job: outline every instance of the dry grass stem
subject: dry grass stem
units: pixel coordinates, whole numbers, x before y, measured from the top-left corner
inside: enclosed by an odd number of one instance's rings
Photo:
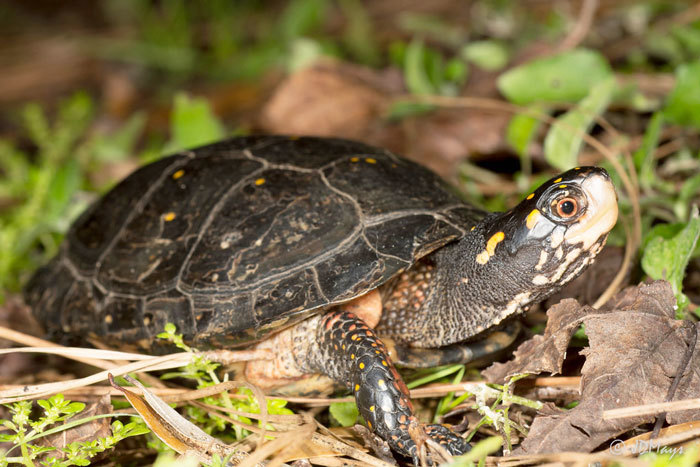
[[[603,419],[608,420],[629,417],[657,414],[663,412],[670,412],[695,409],[700,408],[700,398],[698,399],[690,399],[659,403],[643,405],[607,410],[603,412]]]

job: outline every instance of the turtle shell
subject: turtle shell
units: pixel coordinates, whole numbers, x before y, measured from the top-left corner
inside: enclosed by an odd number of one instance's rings
[[[72,226],[58,256],[36,274],[26,289],[27,301],[53,338],[68,342],[91,337],[121,347],[155,348],[156,336],[168,321],[174,323],[187,341],[200,348],[231,347],[255,341],[330,305],[344,302],[378,287],[428,253],[460,237],[484,214],[461,201],[439,177],[421,166],[374,147],[338,139],[271,137],[236,138],[167,157],[137,170],[90,207]]]

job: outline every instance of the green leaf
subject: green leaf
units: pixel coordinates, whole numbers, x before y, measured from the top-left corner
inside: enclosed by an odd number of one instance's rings
[[[413,94],[421,95],[422,94],[432,94],[435,89],[430,79],[426,66],[426,51],[422,39],[414,38],[407,47],[405,53],[404,76],[408,90]]]
[[[64,215],[67,206],[75,193],[80,189],[82,181],[82,172],[80,167],[75,159],[71,159],[57,169],[51,181],[48,192],[47,201],[44,214],[52,218]]]
[[[343,37],[343,41],[348,50],[364,64],[373,65],[377,65],[381,63],[381,52],[375,39],[376,35],[373,30],[372,18],[369,13],[367,8],[358,0],[340,0],[339,5],[347,21]]]
[[[477,442],[468,453],[458,457],[455,457],[454,461],[448,464],[445,464],[445,467],[465,467],[474,465],[474,462],[482,460],[486,458],[486,456],[490,455],[498,451],[503,446],[503,438],[499,436],[493,436]]]
[[[508,63],[509,57],[508,51],[503,43],[493,40],[485,40],[481,41],[475,41],[468,44],[461,49],[461,56],[466,60],[473,63],[484,70],[491,71],[502,69]]]
[[[640,184],[647,189],[651,187],[656,178],[655,169],[654,153],[659,141],[660,132],[663,125],[663,113],[657,112],[652,116],[646,129],[641,147],[634,152],[633,159],[636,167],[639,173]]]
[[[282,34],[285,40],[289,40],[307,34],[320,27],[325,16],[329,3],[324,0],[293,0],[287,4],[280,20],[278,27]]]
[[[669,95],[666,106],[664,110],[664,114],[669,121],[674,124],[693,126],[700,129],[700,60],[692,63],[679,66],[676,70],[676,85]]]
[[[668,232],[659,231],[659,235],[649,239],[644,250],[641,262],[644,272],[653,279],[664,279],[669,281],[677,298],[679,313],[688,303],[688,299],[682,292],[682,283],[685,270],[700,236],[700,218],[698,214],[698,207],[694,205],[689,221],[681,231],[669,238],[664,238],[663,234]]]
[[[521,157],[527,154],[528,147],[541,123],[539,119],[523,113],[515,115],[510,121],[506,133],[506,140]],[[540,110],[538,106],[536,110]]]
[[[171,122],[172,140],[169,145],[169,150],[191,148],[210,143],[222,139],[225,134],[223,127],[219,120],[214,114],[207,100],[203,98],[192,98],[181,92],[175,98],[174,107]]]
[[[308,67],[314,64],[323,54],[323,50],[321,46],[317,41],[303,37],[290,40],[291,46],[287,61],[287,69],[290,74]]]
[[[436,107],[431,104],[398,100],[393,102],[386,113],[385,118],[390,121],[396,121],[413,116],[422,115],[433,111]]]
[[[598,52],[586,49],[576,49],[555,56],[534,60],[510,70],[500,76],[498,80],[498,87],[501,93],[510,101],[520,105],[526,105],[536,102],[575,102],[588,95],[591,88],[601,82],[606,81],[612,76],[611,69],[605,58]]]
[[[359,415],[359,412],[355,403],[353,402],[339,402],[335,403],[331,403],[329,409],[331,415],[341,426],[346,427],[353,426],[356,422]]]
[[[546,160],[553,166],[561,170],[567,169],[576,165],[577,157],[583,141],[582,135],[578,132],[586,133],[594,122],[596,117],[603,113],[609,103],[616,85],[614,78],[600,82],[591,89],[587,97],[580,102],[577,106],[556,119],[545,139],[544,150]]]
[[[147,118],[145,111],[140,111],[135,113],[119,128],[113,134],[99,134],[95,139],[93,150],[96,159],[103,161],[121,161],[133,154],[133,150],[137,140],[142,133],[145,127]]]

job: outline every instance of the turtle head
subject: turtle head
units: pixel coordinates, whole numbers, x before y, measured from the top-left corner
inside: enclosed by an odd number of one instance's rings
[[[602,248],[610,231],[616,223],[618,213],[616,192],[607,171],[594,167],[580,167],[568,171],[549,180],[510,211],[488,215],[473,227],[463,238],[436,251],[434,255],[436,277],[427,301],[430,312],[423,315],[422,329],[441,330],[422,334],[410,344],[416,347],[433,347],[465,341],[486,331],[513,315],[557,292],[562,286],[576,277],[590,264]]]
[[[503,268],[518,271],[521,291],[532,287],[532,298],[552,294],[562,286],[579,275],[601,250],[610,231],[617,221],[618,211],[616,191],[606,170],[596,167],[577,167],[555,177],[546,182],[514,208],[487,221],[483,234],[486,241],[485,254],[476,258],[477,263],[487,263],[498,256],[498,246],[501,254],[497,261]],[[500,238],[503,244],[488,248]],[[531,284],[523,284],[521,279],[528,279]],[[493,250],[493,258],[485,256]]]

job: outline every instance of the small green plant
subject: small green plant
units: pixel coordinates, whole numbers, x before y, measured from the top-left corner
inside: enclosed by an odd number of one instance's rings
[[[93,102],[85,93],[78,93],[61,103],[54,118],[50,119],[38,104],[27,104],[21,112],[21,121],[25,135],[36,150],[29,153],[10,140],[0,139],[0,226],[0,304],[4,301],[5,292],[17,292],[29,273],[57,252],[61,239],[71,223],[87,205],[91,198],[82,190],[103,188],[93,186],[87,172],[98,169],[103,163],[121,160],[130,154],[146,120],[138,113],[118,130],[108,135],[90,130],[93,114]]]
[[[83,136],[92,117],[92,103],[86,95],[78,94],[62,104],[52,126],[39,106],[34,104],[27,105],[21,113],[24,128],[31,141],[38,149],[33,158],[8,141],[0,139],[0,170],[5,176],[0,181],[0,199],[10,200],[9,207],[0,211],[0,302],[4,301],[5,290],[18,291],[21,280],[21,273],[25,273],[57,251],[61,235],[75,216],[84,208],[85,203],[75,202],[72,197],[84,183],[85,175],[79,162],[85,150]],[[41,257],[37,259],[37,251],[42,251]]]
[[[57,433],[93,420],[110,415],[88,417],[83,419],[72,419],[85,408],[85,404],[64,399],[63,394],[57,394],[46,400],[38,400],[37,404],[43,411],[43,415],[35,419],[31,418],[33,405],[29,400],[6,405],[12,415],[11,420],[0,420],[0,424],[5,430],[0,435],[0,441],[14,445],[5,453],[0,453],[0,467],[12,464],[20,464],[30,467],[35,467],[37,462],[41,465],[48,465],[61,467],[75,465],[88,465],[92,457],[113,447],[120,441],[128,437],[144,434],[150,431],[142,422],[131,422],[125,425],[116,419],[111,425],[113,435],[89,441],[69,443],[64,447],[44,446],[35,444],[40,438]],[[13,455],[18,448],[20,455]]]
[[[466,440],[470,440],[480,427],[484,425],[490,425],[502,435],[508,452],[512,449],[511,440],[511,435],[512,429],[515,429],[523,435],[527,435],[527,428],[510,419],[509,414],[510,407],[514,404],[526,406],[536,410],[542,409],[543,404],[538,401],[533,401],[513,394],[514,383],[528,376],[527,374],[513,375],[504,385],[489,385],[494,387],[484,386],[484,390],[480,391],[475,394],[476,402],[475,409],[483,416],[472,430],[471,435]],[[487,396],[491,397],[495,394],[495,399],[490,405],[485,403]]]
[[[178,334],[176,327],[173,323],[167,323],[165,329],[156,337],[167,340],[183,351],[191,353],[192,359],[189,364],[183,367],[178,371],[165,374],[160,377],[164,379],[179,377],[195,380],[198,388],[212,386],[221,382],[216,373],[219,364],[212,361],[200,354],[194,349],[184,343],[182,334]],[[248,388],[238,388],[237,392],[247,397],[243,399],[231,399],[226,392],[218,396],[206,397],[202,402],[242,412],[253,413],[260,413],[259,401]],[[208,434],[227,431],[227,424],[223,419],[212,415],[208,412],[196,407],[188,406],[186,410],[187,416]],[[279,399],[267,398],[267,410],[269,414],[282,415],[292,415],[292,411],[286,407],[287,401]],[[235,440],[239,440],[248,435],[249,431],[244,429],[237,425],[232,425]],[[237,415],[232,415],[233,419],[249,424],[253,423],[251,419]],[[273,426],[266,426],[267,430],[274,430]]]

